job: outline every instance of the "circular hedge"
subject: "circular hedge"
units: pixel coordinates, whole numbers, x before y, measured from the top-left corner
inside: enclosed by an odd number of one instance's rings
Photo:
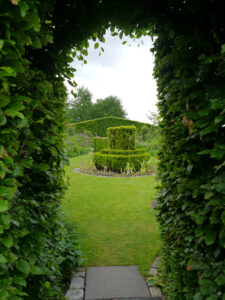
[[[98,169],[104,169],[111,170],[117,172],[121,172],[125,170],[127,166],[128,162],[135,170],[135,171],[139,171],[141,168],[143,162],[148,160],[151,156],[147,153],[139,154],[132,154],[132,150],[131,153],[127,155],[119,154],[104,154],[101,152],[94,153],[93,157],[95,165]],[[134,152],[136,152],[135,149]]]

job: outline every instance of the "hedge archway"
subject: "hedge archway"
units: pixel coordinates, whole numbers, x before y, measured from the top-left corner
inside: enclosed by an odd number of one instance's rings
[[[170,299],[205,299],[210,300],[225,299],[225,262],[224,258],[225,236],[225,132],[225,84],[225,28],[223,10],[223,2],[219,0],[155,0],[151,1],[67,0],[0,0],[0,178],[1,182],[0,189],[0,299],[22,299],[27,292],[29,299],[33,299],[34,290],[36,299],[60,299],[59,293],[53,288],[59,280],[60,276],[59,264],[63,249],[57,246],[63,243],[64,229],[60,222],[60,200],[65,189],[62,162],[65,158],[62,141],[64,128],[64,114],[63,110],[66,94],[63,82],[65,78],[72,80],[73,69],[68,66],[75,56],[83,60],[87,53],[89,37],[96,39],[96,49],[103,42],[105,30],[110,27],[112,31],[119,28],[121,40],[124,34],[128,34],[132,37],[140,37],[147,34],[154,37],[155,68],[154,73],[158,87],[158,105],[162,119],[160,126],[163,134],[163,143],[160,155],[160,174],[161,184],[158,217],[161,227],[164,244],[163,252],[165,289]]]

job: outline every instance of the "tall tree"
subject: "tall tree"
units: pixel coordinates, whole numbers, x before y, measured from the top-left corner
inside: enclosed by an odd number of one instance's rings
[[[103,99],[99,99],[93,104],[92,109],[91,117],[94,119],[97,118],[113,116],[116,117],[120,117],[125,118],[127,114],[122,105],[122,103],[120,99],[116,96],[110,96]]]
[[[83,87],[79,88],[77,92],[77,96],[71,101],[70,100],[69,114],[71,121],[75,123],[91,119],[92,105],[93,107],[92,99],[92,95],[90,91],[86,88]]]

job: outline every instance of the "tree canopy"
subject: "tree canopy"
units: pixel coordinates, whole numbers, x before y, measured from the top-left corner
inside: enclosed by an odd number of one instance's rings
[[[66,115],[70,122],[77,123],[83,121],[90,120],[98,118],[107,117],[120,117],[125,118],[126,114],[125,110],[123,108],[121,100],[115,96],[109,96],[103,99],[97,99],[96,102],[93,102],[93,97],[91,93],[87,88],[82,87],[77,90],[76,97],[68,102],[67,101]]]

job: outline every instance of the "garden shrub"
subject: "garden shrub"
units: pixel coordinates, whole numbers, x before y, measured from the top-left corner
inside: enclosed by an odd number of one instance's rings
[[[104,149],[100,152],[103,154],[108,154],[123,155],[127,155],[142,154],[146,152],[144,149],[127,150],[114,149]]]
[[[93,140],[93,146],[94,152],[96,152],[109,147],[109,142],[108,137],[93,137],[92,142]]]
[[[110,144],[110,148],[113,149],[133,150],[135,149],[136,141],[136,127],[134,126],[122,126],[118,127],[109,127],[107,130],[109,138]]]
[[[76,132],[82,132],[83,130],[87,130],[91,131],[93,135],[97,135],[103,137],[107,135],[107,128],[111,127],[126,126],[132,126],[132,125],[136,127],[138,132],[140,131],[143,126],[149,127],[150,128],[155,126],[149,124],[131,120],[121,118],[117,117],[103,117],[105,118],[100,118],[92,120],[80,122],[81,123],[73,123],[67,124],[67,130],[68,134],[73,134]]]
[[[117,154],[103,154],[100,152],[98,152],[93,155],[95,166],[99,169],[103,169],[112,170],[116,172],[120,172],[125,170],[127,165],[127,163],[129,163],[134,167],[135,171],[136,171],[140,170],[142,161],[147,161],[150,157],[149,153],[138,154],[120,155],[122,154],[115,155]]]
[[[94,153],[93,158],[94,163],[97,169],[105,169],[117,172],[123,172],[126,168],[128,164],[132,165],[135,171],[139,171],[142,165],[142,162],[148,160],[150,156],[144,150],[140,149],[135,149],[136,135],[136,126],[121,126],[119,127],[111,127],[107,129],[108,134],[109,138],[110,149],[104,149],[99,152]]]

